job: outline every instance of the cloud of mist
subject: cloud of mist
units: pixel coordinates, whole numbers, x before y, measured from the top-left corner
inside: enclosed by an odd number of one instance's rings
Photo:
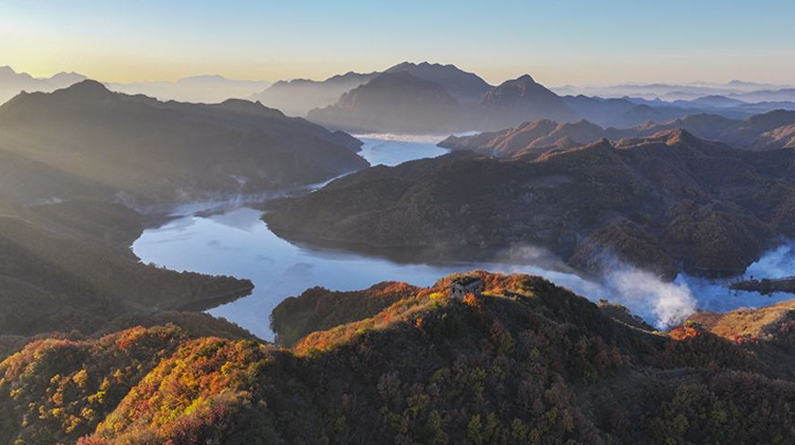
[[[756,278],[778,278],[795,275],[795,242],[789,241],[767,252],[758,260],[749,266],[744,275],[745,279],[752,276]]]
[[[686,284],[673,282],[667,282],[651,273],[627,266],[622,269],[610,271],[605,276],[605,283],[609,291],[615,291],[615,298],[607,298],[628,307],[635,313],[648,318],[645,314],[650,314],[654,318],[648,321],[652,322],[657,328],[664,329],[680,324],[697,310],[697,301]]]
[[[437,144],[449,136],[449,134],[427,135],[420,135],[396,133],[357,133],[352,135],[359,139],[375,139],[390,142],[403,142],[416,143]]]
[[[713,280],[681,274],[676,278],[675,282],[691,289],[692,294],[696,296],[699,310],[724,312],[742,308],[760,307],[795,298],[793,294],[782,292],[776,292],[764,295],[757,292],[752,292],[732,290],[727,288],[730,283],[739,279],[758,278],[782,278],[795,275],[795,242],[789,240],[765,253],[755,262],[750,265],[741,277]]]
[[[530,265],[553,271],[571,273],[577,273],[574,269],[563,261],[560,257],[547,249],[540,247],[527,244],[515,244],[508,249],[497,254],[495,259],[499,262],[504,262],[519,265]]]
[[[795,275],[795,241],[790,240],[762,255],[757,261],[750,265],[741,277],[714,279],[692,276],[681,273],[672,281],[664,280],[656,275],[620,261],[613,255],[605,254],[601,259],[602,273],[591,276],[583,275],[566,264],[551,251],[531,245],[516,244],[495,257],[495,262],[511,264],[508,268],[500,267],[503,271],[538,275],[593,301],[603,299],[626,306],[631,311],[659,329],[666,329],[676,326],[698,310],[723,312],[743,308],[760,307],[795,298],[793,294],[781,292],[764,295],[757,292],[736,291],[728,287],[731,282],[741,278],[780,278]]]
[[[495,258],[498,263],[507,263],[512,265],[511,272],[527,273],[542,276],[553,282],[593,301],[603,299],[623,305],[659,329],[665,329],[678,325],[697,310],[698,302],[686,282],[671,282],[664,280],[656,275],[619,261],[614,255],[605,254],[601,259],[602,273],[589,277],[585,277],[547,249],[527,244],[517,244],[498,254]]]

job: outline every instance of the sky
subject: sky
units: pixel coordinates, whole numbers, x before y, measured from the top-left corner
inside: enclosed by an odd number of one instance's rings
[[[248,0],[0,0],[0,64],[41,77],[71,70],[105,82],[172,80],[198,74],[219,74],[235,79],[272,80],[295,78],[323,79],[347,71],[369,72],[384,69],[401,61],[452,63],[496,83],[527,73],[547,85],[620,83],[626,81],[653,82],[729,81],[733,79],[795,85],[795,0],[600,0],[514,1],[380,0],[292,1]]]

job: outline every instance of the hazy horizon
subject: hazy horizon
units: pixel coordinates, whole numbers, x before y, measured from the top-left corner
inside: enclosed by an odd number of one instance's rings
[[[296,6],[277,2],[236,1],[231,3],[142,1],[125,4],[98,1],[60,2],[0,0],[0,63],[41,78],[60,72],[77,72],[104,82],[172,81],[198,75],[218,74],[231,79],[276,81],[282,79],[306,78],[320,80],[348,71],[377,72],[402,61],[449,63],[478,74],[493,85],[528,73],[541,83],[552,85],[598,85],[630,82],[655,83],[727,82],[735,79],[770,84],[795,84],[795,31],[787,22],[795,13],[795,3],[766,0],[749,5],[739,1],[724,2],[719,8],[677,0],[661,5],[657,2],[620,0],[588,4],[566,1],[551,5],[544,2],[434,2],[419,9],[411,3],[384,5],[352,0],[340,3],[304,2]]]
[[[404,60],[376,70],[367,71],[353,70],[341,71],[326,77],[299,76],[288,78],[247,78],[231,77],[215,72],[199,72],[172,79],[155,78],[151,79],[142,79],[127,81],[116,81],[86,76],[89,79],[108,84],[123,84],[172,83],[188,79],[207,78],[219,76],[230,81],[247,82],[274,83],[281,81],[308,80],[321,82],[335,76],[353,72],[363,74],[383,71],[399,63],[405,62],[419,64],[425,62],[433,64],[452,65],[462,70],[476,74],[484,78],[479,73],[453,63],[441,63],[430,60]],[[548,87],[554,87],[558,88],[567,86],[580,87],[599,87],[664,84],[679,85],[696,85],[703,84],[716,86],[721,85],[726,85],[734,81],[753,83],[761,85],[788,87],[795,85],[795,82],[789,83],[765,82],[742,78],[732,78],[725,81],[713,81],[701,79],[678,81],[655,80],[643,81],[632,79],[619,80],[614,82],[546,83]],[[0,65],[0,68],[7,67],[12,69],[18,74],[28,74],[37,79],[48,79],[59,74],[69,74],[86,75],[78,70],[64,70],[36,75],[28,71],[22,70],[10,65]],[[493,85],[498,85],[505,81],[514,79],[524,74],[534,75],[531,71],[494,82],[484,79]],[[540,81],[537,77],[535,80]]]

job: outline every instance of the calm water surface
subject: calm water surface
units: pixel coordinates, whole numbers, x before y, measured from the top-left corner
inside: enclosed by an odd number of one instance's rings
[[[724,283],[681,276],[673,283],[665,283],[639,271],[621,270],[594,283],[573,274],[549,270],[533,264],[534,252],[506,257],[517,258],[516,262],[485,263],[453,262],[445,264],[399,263],[384,258],[290,243],[274,235],[260,219],[261,211],[237,206],[211,215],[195,213],[213,206],[194,206],[174,210],[179,217],[160,227],[146,230],[133,246],[133,250],[142,260],[175,270],[228,275],[251,279],[256,287],[251,295],[208,311],[238,324],[264,339],[273,340],[268,320],[272,309],[286,297],[297,295],[314,285],[336,290],[362,289],[384,280],[408,281],[413,284],[425,286],[450,273],[478,269],[507,272],[526,272],[544,276],[551,280],[593,300],[604,298],[623,303],[648,320],[661,326],[695,309],[727,310],[743,306],[756,306],[791,297],[785,294],[768,297],[746,292],[730,292],[723,287]],[[436,147],[431,139],[405,141],[380,137],[360,137],[365,143],[361,154],[373,164],[395,165],[405,161],[442,155],[447,151]],[[795,256],[791,247],[784,246],[767,255],[748,270],[757,277],[778,276],[795,266]]]

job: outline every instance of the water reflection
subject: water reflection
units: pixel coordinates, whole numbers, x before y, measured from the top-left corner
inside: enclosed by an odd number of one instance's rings
[[[435,146],[435,143],[439,142],[442,138],[427,137],[417,138],[410,140],[391,138],[387,136],[381,135],[377,137],[358,136],[364,143],[362,150],[359,154],[370,162],[372,166],[379,165],[393,166],[404,162],[424,158],[431,158],[440,156],[449,152],[449,150]]]
[[[471,261],[430,263],[409,255],[402,255],[398,262],[380,256],[290,243],[274,235],[261,220],[259,210],[243,207],[233,207],[209,212],[207,206],[195,205],[189,208],[175,209],[176,217],[162,226],[146,230],[133,246],[134,252],[143,260],[175,270],[228,275],[251,279],[256,287],[251,295],[208,311],[238,324],[264,339],[272,340],[273,335],[269,328],[269,317],[274,307],[286,297],[296,295],[313,286],[321,286],[336,290],[362,289],[385,280],[405,281],[426,287],[449,273],[481,269],[508,273],[519,272],[539,275],[592,300],[605,299],[621,303],[659,327],[676,322],[696,309],[724,311],[742,307],[762,306],[794,296],[780,293],[766,296],[753,292],[730,291],[725,287],[727,281],[708,280],[681,275],[671,284],[649,274],[629,268],[614,271],[602,278],[589,280],[558,266],[534,249],[532,255],[518,255],[513,251],[496,256],[498,262]],[[407,160],[441,155],[446,151],[424,141],[404,141],[364,138],[363,155],[373,164],[393,165]],[[748,269],[746,276],[775,277],[790,275],[795,271],[795,251],[790,243],[771,251]]]

